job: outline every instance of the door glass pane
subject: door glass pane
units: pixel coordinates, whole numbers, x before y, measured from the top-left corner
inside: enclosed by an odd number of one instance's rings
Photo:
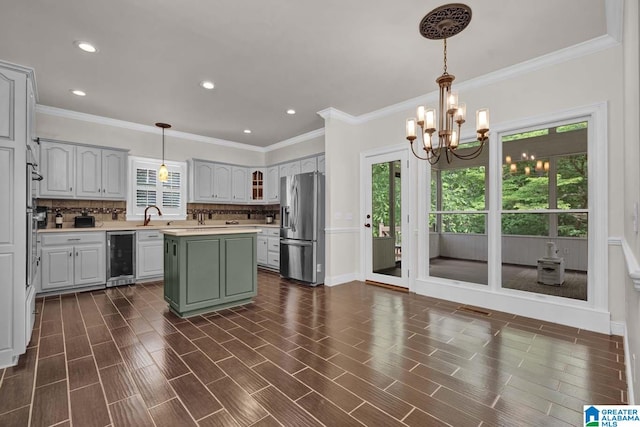
[[[401,167],[400,160],[380,163],[372,165],[372,174],[371,178],[372,188],[372,219],[371,223],[372,243],[372,264],[374,273],[402,277],[401,265],[402,261],[402,254],[401,245],[402,239],[401,220],[402,216],[401,207]]]
[[[503,137],[502,204],[501,224],[502,230],[502,287],[524,291],[587,301],[588,241],[588,193],[587,122],[577,122],[566,125],[516,133]]]

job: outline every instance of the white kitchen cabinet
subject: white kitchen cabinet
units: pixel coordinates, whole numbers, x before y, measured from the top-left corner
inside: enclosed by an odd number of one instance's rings
[[[99,148],[101,147],[67,144],[53,141],[41,140],[41,171],[44,177],[40,184],[40,197],[105,199],[122,200],[126,198],[126,184],[127,172],[126,168],[127,156],[126,151]]]
[[[112,150],[102,149],[102,195],[103,199],[126,199],[127,177],[127,159],[128,155],[126,151]]]
[[[280,176],[279,167],[277,166],[274,166],[267,168],[266,177],[266,202],[270,204],[275,203],[279,203]]]
[[[56,143],[42,140],[40,150],[40,172],[44,179],[40,183],[40,197],[74,198],[75,194],[74,186],[75,180],[75,154],[76,146],[69,144]]]
[[[214,192],[214,196],[213,200],[219,202],[231,200],[232,172],[232,166],[224,164],[214,164],[214,180],[213,184]]]
[[[194,160],[191,164],[192,168],[191,172],[192,184],[192,201],[197,202],[211,202],[215,200],[214,191],[214,163],[200,161]]]
[[[265,174],[265,168],[248,168],[249,190],[249,202],[263,203],[266,199],[266,193],[265,189],[266,185]]]
[[[34,136],[30,131],[33,125],[33,112],[34,100],[29,98],[33,91],[33,70],[0,61],[0,260],[0,369],[16,364],[20,355],[26,351],[26,346],[30,339],[34,316],[33,286],[27,287],[26,267],[27,263],[27,241],[25,237],[27,230],[26,199],[26,142]]]
[[[106,255],[105,251],[106,241],[104,232],[72,232],[68,233],[46,233],[41,236],[42,273],[41,282],[41,292],[57,291],[92,285],[98,285],[106,283]]]
[[[296,160],[298,161],[294,161],[283,164],[279,166],[280,177],[290,176],[295,175],[301,173],[301,164],[300,160]]]
[[[163,234],[157,230],[146,230],[142,231],[137,231],[136,236],[137,241],[136,262],[136,280],[143,280],[153,278],[161,278],[164,274]]]
[[[300,163],[300,167],[301,173],[316,172],[317,170],[317,159],[316,157],[312,157],[310,158],[306,158],[301,160]]]
[[[320,173],[325,174],[325,155],[321,155],[317,157],[317,171]]]
[[[268,263],[268,237],[262,233],[257,235],[257,262],[259,265],[266,266]]]
[[[232,194],[231,201],[234,203],[245,203],[248,199],[248,192],[249,188],[248,183],[248,171],[246,167],[242,167],[232,166]]]

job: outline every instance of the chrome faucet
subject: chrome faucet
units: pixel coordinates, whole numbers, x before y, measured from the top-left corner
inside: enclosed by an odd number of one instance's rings
[[[151,208],[155,208],[157,211],[159,216],[162,216],[162,214],[159,208],[155,205],[149,205],[151,206],[147,206],[144,211],[144,221],[143,226],[147,226],[151,220],[151,216],[150,212],[147,217],[147,214],[148,210]]]

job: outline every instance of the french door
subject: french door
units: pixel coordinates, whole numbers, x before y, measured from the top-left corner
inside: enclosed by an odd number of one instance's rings
[[[364,216],[362,225],[364,237],[364,259],[365,277],[367,281],[408,288],[408,263],[409,259],[407,255],[408,241],[410,237],[408,221],[408,163],[406,150],[399,150],[378,154],[364,155],[362,162],[362,167],[364,190]]]

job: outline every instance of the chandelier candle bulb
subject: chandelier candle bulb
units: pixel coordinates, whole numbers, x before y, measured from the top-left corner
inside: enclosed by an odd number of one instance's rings
[[[425,107],[423,106],[419,106],[417,109],[417,121],[418,125],[423,126],[425,121]]]
[[[450,144],[451,148],[455,148],[457,147],[459,142],[458,139],[458,135],[457,131],[453,130],[451,136],[451,142]]]
[[[512,163],[510,166],[510,171],[511,173],[515,173],[517,169],[517,167],[515,163]]]
[[[434,109],[429,109],[425,111],[425,125],[424,127],[425,131],[434,131],[435,129],[435,124],[437,119],[436,110]]]
[[[482,133],[486,133],[489,129],[489,111],[486,109],[481,109],[477,111],[476,116],[477,128],[477,132]]]
[[[525,173],[526,175],[530,175],[530,168],[531,167],[527,166],[525,168]]]
[[[458,93],[456,92],[451,92],[448,97],[447,102],[447,111],[448,113],[454,115],[458,107]]]
[[[406,138],[411,141],[415,140],[416,138],[416,122],[414,118],[410,118],[406,120]]]
[[[535,170],[537,171],[541,171],[543,168],[543,164],[541,160],[538,160],[536,163],[536,165]]]
[[[511,164],[512,160],[511,156],[507,155],[505,158],[505,162],[508,164]]]
[[[544,162],[544,171],[547,172],[549,171],[549,162]]]
[[[454,119],[457,123],[461,124],[465,122],[466,116],[466,104],[464,103],[460,103],[455,114]]]

